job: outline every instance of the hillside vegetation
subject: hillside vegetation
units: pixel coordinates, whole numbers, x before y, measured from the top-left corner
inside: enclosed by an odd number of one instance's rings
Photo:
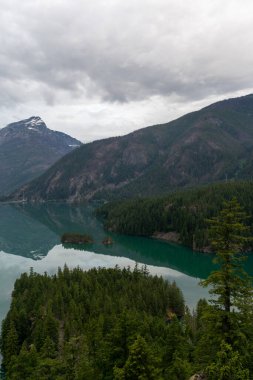
[[[81,201],[87,199],[108,199],[123,198],[135,196],[150,196],[167,193],[176,189],[232,179],[251,179],[253,170],[253,94],[244,97],[227,100],[216,103],[199,111],[188,114],[174,121],[164,124],[141,129],[122,137],[116,137],[85,144],[59,161],[40,177],[13,194],[11,198],[17,200],[23,199],[36,201],[45,200],[58,200]]]
[[[210,301],[200,300],[197,305],[196,312],[191,313],[185,306],[182,294],[176,285],[156,276],[150,276],[146,267],[138,268],[111,269],[99,268],[84,272],[79,268],[69,270],[66,266],[53,276],[34,274],[32,267],[29,275],[25,272],[15,283],[10,309],[3,322],[1,336],[1,351],[3,355],[3,364],[8,380],[24,379],[29,380],[84,380],[187,380],[195,372],[201,373],[201,378],[207,380],[251,380],[253,376],[252,348],[253,344],[252,328],[253,294],[252,280],[243,269],[245,255],[241,252],[248,237],[247,217],[234,197],[231,201],[226,201],[217,216],[210,220],[211,245],[215,248],[217,269],[201,282],[202,286],[209,287]]]
[[[86,379],[93,380],[116,379],[123,367],[134,361],[134,366],[146,366],[147,379],[159,379],[162,372],[166,378],[173,374],[174,353],[178,349],[182,350],[181,354],[185,361],[186,371],[189,371],[190,346],[189,335],[177,320],[177,316],[183,316],[185,307],[182,294],[175,284],[170,284],[161,278],[150,276],[145,268],[141,269],[136,268],[133,272],[128,269],[94,269],[84,272],[79,268],[71,270],[66,267],[53,276],[35,274],[32,270],[30,275],[24,274],[16,281],[10,310],[3,323],[1,348],[8,379],[60,379]],[[166,324],[168,311],[174,315],[175,321],[172,326]],[[136,362],[135,356],[142,355],[141,363]],[[129,372],[129,379],[138,379]]]
[[[251,229],[251,235],[253,232],[253,182],[230,182],[232,183],[216,184],[173,193],[163,197],[143,198],[138,198],[106,204],[97,211],[97,215],[103,218],[106,229],[120,233],[132,235],[153,236],[164,237],[169,240],[177,241],[196,250],[210,250],[210,243],[207,230],[207,219],[217,215],[223,205],[224,200],[228,200],[236,197],[248,215],[247,223]],[[161,232],[165,234],[157,234]]]

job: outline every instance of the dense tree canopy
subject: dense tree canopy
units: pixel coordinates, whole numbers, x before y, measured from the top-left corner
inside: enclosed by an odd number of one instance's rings
[[[235,196],[244,208],[250,217],[247,222],[253,234],[253,182],[228,182],[230,183],[217,184],[176,192],[163,197],[147,198],[140,198],[106,204],[98,210],[97,214],[101,216],[104,220],[106,229],[124,234],[135,235],[152,236],[156,231],[167,232],[177,232],[179,241],[185,245],[197,250],[210,249],[210,239],[208,235],[208,224],[206,220],[216,216],[222,208],[224,200],[228,200]]]
[[[247,218],[235,198],[224,203],[220,211],[209,219],[209,238],[216,253],[215,259],[219,266],[202,284],[209,287],[209,291],[212,297],[210,301],[200,300],[195,311],[190,312],[184,303],[183,295],[174,283],[169,283],[160,277],[149,275],[146,267],[139,269],[137,265],[132,272],[129,268],[95,269],[85,272],[78,268],[71,270],[66,266],[53,276],[35,274],[31,268],[30,274],[24,273],[15,283],[10,310],[2,324],[1,345],[3,363],[8,379],[13,380],[23,379],[32,380],[42,379],[75,380],[188,380],[193,373],[203,373],[208,380],[253,380],[253,299],[252,280],[242,269],[245,245],[252,238]]]
[[[134,270],[126,269],[95,269],[85,272],[78,268],[70,270],[66,267],[53,276],[35,274],[31,269],[30,275],[24,274],[16,281],[10,310],[3,323],[1,348],[8,379],[32,379],[112,379],[117,378],[130,379],[158,379],[158,374],[165,373],[173,364],[174,360],[182,354],[187,363],[190,356],[190,346],[188,340],[188,334],[181,323],[177,323],[177,315],[183,316],[185,307],[182,294],[176,286],[156,276],[150,276],[145,267],[140,269],[136,266]],[[166,322],[168,310],[172,310],[176,320]],[[136,359],[141,356],[143,363],[142,367],[136,364]],[[177,338],[180,342],[180,354],[177,350]],[[143,377],[138,377],[141,373]]]

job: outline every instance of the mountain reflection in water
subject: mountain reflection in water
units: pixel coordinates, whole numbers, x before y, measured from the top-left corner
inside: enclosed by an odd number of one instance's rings
[[[109,234],[103,230],[102,223],[94,217],[94,206],[89,204],[85,205],[74,205],[62,203],[45,203],[41,204],[0,204],[0,285],[1,289],[0,306],[0,323],[8,309],[15,280],[22,272],[29,271],[30,266],[39,273],[47,272],[51,274],[56,272],[58,267],[66,264],[70,267],[79,266],[86,270],[95,267],[129,266],[133,268],[137,261],[141,265],[146,264],[151,274],[161,275],[170,281],[175,281],[183,291],[187,304],[191,307],[195,307],[199,298],[208,297],[208,290],[199,286],[199,279],[206,278],[211,271],[215,268],[212,262],[212,255],[197,253],[185,247],[147,238],[110,234],[113,240],[113,244],[109,246],[102,245],[103,238]],[[94,239],[94,243],[85,245],[69,246],[63,247],[60,242],[60,237],[65,232],[73,232],[91,234]],[[245,265],[248,272],[253,275],[253,255],[249,255],[249,258]]]
[[[171,268],[193,277],[202,278],[206,278],[210,272],[215,267],[212,263],[212,255],[194,252],[186,247],[152,239],[141,237],[126,236],[115,234],[110,234],[113,240],[113,244],[109,246],[102,245],[102,241],[107,234],[103,229],[102,223],[94,216],[94,206],[88,204],[84,205],[75,205],[63,203],[44,203],[40,204],[5,204],[0,206],[0,250],[16,255],[34,259],[43,259],[53,247],[60,243],[60,237],[65,232],[69,232],[86,233],[92,235],[95,243],[75,246],[64,246],[67,248],[74,248],[79,251],[83,250],[111,256],[125,257],[144,264]]]

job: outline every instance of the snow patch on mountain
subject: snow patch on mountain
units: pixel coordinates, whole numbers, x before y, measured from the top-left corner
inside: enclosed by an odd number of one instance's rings
[[[45,127],[45,124],[43,120],[39,117],[33,117],[31,118],[23,124],[26,126],[28,126],[28,129],[32,129],[37,130],[33,127],[44,125]]]

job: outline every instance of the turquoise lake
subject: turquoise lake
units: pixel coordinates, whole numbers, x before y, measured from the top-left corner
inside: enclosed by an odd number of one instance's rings
[[[194,253],[187,248],[147,238],[124,236],[111,234],[114,242],[112,246],[103,246],[102,241],[107,234],[104,230],[101,222],[94,217],[94,206],[89,205],[79,206],[64,204],[49,203],[36,205],[16,204],[1,204],[0,209],[0,283],[1,287],[0,304],[0,320],[3,319],[8,309],[15,280],[22,272],[27,271],[32,267],[39,273],[47,272],[54,273],[58,267],[66,264],[71,267],[79,265],[81,268],[88,269],[95,266],[112,267],[116,265],[133,267],[135,263],[146,264],[151,273],[161,275],[171,281],[175,280],[182,289],[188,304],[192,307],[200,297],[205,296],[207,292],[198,285],[199,279],[207,276],[212,268],[212,261],[211,256]],[[60,240],[61,235],[65,232],[84,232],[92,235],[94,239],[93,244],[67,248],[61,245]]]
[[[16,279],[23,271],[29,271],[32,266],[39,273],[47,272],[51,274],[66,263],[70,267],[79,266],[84,269],[95,267],[113,267],[117,265],[134,267],[136,263],[147,266],[151,274],[161,275],[170,281],[175,281],[182,290],[187,304],[190,308],[194,308],[199,298],[208,296],[207,290],[198,285],[200,280],[206,278],[214,268],[211,255],[194,252],[187,248],[152,239],[111,234],[114,244],[110,246],[103,246],[102,241],[107,234],[104,230],[101,222],[94,217],[94,205],[75,205],[55,203],[29,205],[25,204],[0,204],[0,284],[1,288],[0,301],[0,321],[4,318],[10,303],[13,286]],[[75,247],[64,247],[60,242],[60,237],[65,232],[74,232],[87,233],[93,236],[94,243],[86,245],[79,245]],[[247,263],[247,270],[253,274],[253,256],[250,257]]]
[[[63,203],[46,203],[42,204],[0,204],[0,211],[0,323],[8,311],[11,300],[11,295],[15,281],[23,272],[29,271],[32,266],[37,273],[47,273],[52,274],[65,264],[71,267],[79,266],[85,270],[95,267],[134,267],[136,263],[140,266],[146,265],[151,274],[162,276],[169,281],[175,281],[182,290],[187,304],[191,309],[195,308],[197,301],[201,298],[209,298],[208,290],[203,288],[199,284],[200,280],[206,278],[215,267],[212,261],[212,255],[199,253],[182,246],[147,238],[109,234],[104,230],[101,222],[94,215],[95,205],[74,205]],[[94,243],[86,245],[70,246],[63,246],[60,241],[60,237],[65,232],[71,232],[86,233],[92,235]],[[253,276],[253,255],[250,255],[245,265],[248,272]],[[103,246],[102,241],[108,234],[113,240],[113,246]]]

